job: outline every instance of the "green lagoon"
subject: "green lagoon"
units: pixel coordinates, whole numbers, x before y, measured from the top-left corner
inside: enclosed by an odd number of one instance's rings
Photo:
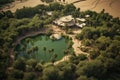
[[[61,40],[56,40],[54,41],[49,38],[49,36],[43,35],[36,35],[38,36],[30,37],[26,38],[22,40],[20,44],[17,45],[16,50],[18,53],[17,58],[24,57],[25,59],[29,59],[32,58],[37,60],[38,61],[50,62],[50,61],[54,60],[54,61],[62,59],[64,55],[64,51],[66,50],[68,46],[68,42],[69,40],[64,39],[66,38],[59,39]],[[36,49],[33,49],[34,48]]]

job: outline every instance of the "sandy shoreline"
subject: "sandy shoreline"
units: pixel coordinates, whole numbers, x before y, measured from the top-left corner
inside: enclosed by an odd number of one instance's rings
[[[68,34],[63,30],[58,27],[59,26],[51,25],[52,27],[50,28],[54,30],[52,31],[57,34],[63,34],[70,37],[71,39],[72,37],[73,45],[74,46],[72,46],[77,57],[79,54],[85,54],[87,57],[89,61],[90,59],[89,54],[85,52],[81,51],[81,49],[79,48],[81,45],[81,41],[80,41],[75,38],[75,34],[82,32],[80,31],[82,30],[77,30],[73,31],[74,34]],[[39,34],[43,34],[47,31],[41,30],[43,31],[35,31],[28,33],[23,36],[19,37],[14,43],[15,45],[19,44],[21,40],[27,37],[34,36]],[[54,63],[55,65],[59,63],[64,61],[65,60],[69,60],[70,55],[65,55],[67,56],[64,56],[61,60],[57,61]],[[14,56],[13,53],[14,49],[12,48],[10,52],[11,58],[13,60],[14,60]]]
[[[78,56],[79,54],[83,54],[87,55],[87,56],[89,60],[89,54],[85,52],[81,51],[80,46],[81,48],[81,41],[80,41],[75,38],[75,34],[81,33],[81,30],[78,29],[78,30],[73,31],[73,34],[68,34],[63,30],[61,29],[57,26],[53,25],[52,28],[54,32],[54,33],[59,34],[63,34],[69,36],[71,39],[72,37],[73,46],[72,46],[76,55]]]

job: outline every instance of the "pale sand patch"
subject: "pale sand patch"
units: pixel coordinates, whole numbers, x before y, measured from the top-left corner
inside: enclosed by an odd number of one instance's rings
[[[105,9],[105,11],[109,13],[115,17],[120,17],[120,12],[119,14],[120,10],[120,0],[87,0],[85,1],[79,2],[74,4],[77,8],[81,8],[81,11],[91,10],[94,11],[99,12],[103,9]]]
[[[68,56],[64,56],[61,60],[55,62],[54,65],[56,65],[61,62],[66,61],[68,61],[71,55],[66,55]]]
[[[40,4],[44,4],[47,5],[47,3],[44,3],[40,0],[29,0],[27,1],[14,4],[14,7],[7,9],[3,9],[4,11],[8,10],[12,10],[10,11],[14,12],[18,9],[20,9],[24,7],[24,6],[27,7],[34,7]],[[11,5],[12,5],[12,4],[11,3]]]
[[[81,11],[91,10],[94,11],[99,12],[103,9],[105,9],[105,11],[109,13],[115,17],[120,17],[120,12],[119,14],[120,10],[120,8],[119,10],[120,6],[119,3],[120,5],[120,0],[84,0],[86,1],[81,1],[73,4],[78,8],[81,8]],[[42,0],[28,0],[28,1],[21,3],[17,3],[13,5],[15,6],[9,9],[3,9],[4,11],[8,10],[12,10],[10,11],[15,12],[17,8],[18,9],[25,7],[23,6],[29,7],[33,7],[39,4],[47,4],[40,1]],[[64,3],[68,3],[66,4],[71,3],[78,1],[80,0],[65,0],[66,2]]]
[[[52,30],[53,28],[54,33],[67,35],[68,36],[71,38],[72,38],[73,44],[73,46],[72,46],[77,57],[79,54],[85,54],[87,56],[88,60],[91,60],[89,56],[90,56],[89,53],[88,53],[81,51],[80,46],[81,48],[81,41],[80,41],[75,38],[75,34],[81,33],[81,30],[80,29],[73,31],[73,34],[66,34],[66,32],[58,27],[59,26],[52,25]],[[54,63],[57,64],[60,62],[65,61],[63,60],[69,60],[69,57],[66,57],[66,56],[61,60]],[[66,58],[67,59],[65,59],[65,58]]]

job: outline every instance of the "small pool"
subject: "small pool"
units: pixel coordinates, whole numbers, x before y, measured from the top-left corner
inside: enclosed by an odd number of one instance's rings
[[[32,58],[37,60],[38,61],[42,61],[47,62],[54,61],[62,59],[64,55],[64,51],[67,49],[69,41],[68,39],[63,38],[59,40],[56,40],[54,41],[49,38],[49,36],[43,35],[37,35],[37,36],[26,38],[21,41],[21,44],[17,45],[16,50],[18,53],[17,58],[24,57],[25,59],[29,59]]]

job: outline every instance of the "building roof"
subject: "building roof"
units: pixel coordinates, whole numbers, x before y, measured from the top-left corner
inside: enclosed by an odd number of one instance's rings
[[[51,16],[52,15],[52,11],[48,11],[47,13],[46,11],[47,15]]]
[[[81,23],[76,23],[77,26],[81,28],[85,26],[86,24],[87,23],[83,23],[79,24]]]
[[[68,25],[66,26],[71,26],[75,24],[74,17],[73,19],[72,15],[67,15],[69,16],[65,16],[55,20],[54,23],[58,25],[63,26]]]
[[[87,20],[83,18],[75,18],[78,20],[82,22],[85,22]]]
[[[73,15],[69,15],[67,16],[61,17],[59,20],[62,22],[69,22],[75,19],[71,16]]]
[[[90,15],[85,15],[86,18],[90,17]]]

